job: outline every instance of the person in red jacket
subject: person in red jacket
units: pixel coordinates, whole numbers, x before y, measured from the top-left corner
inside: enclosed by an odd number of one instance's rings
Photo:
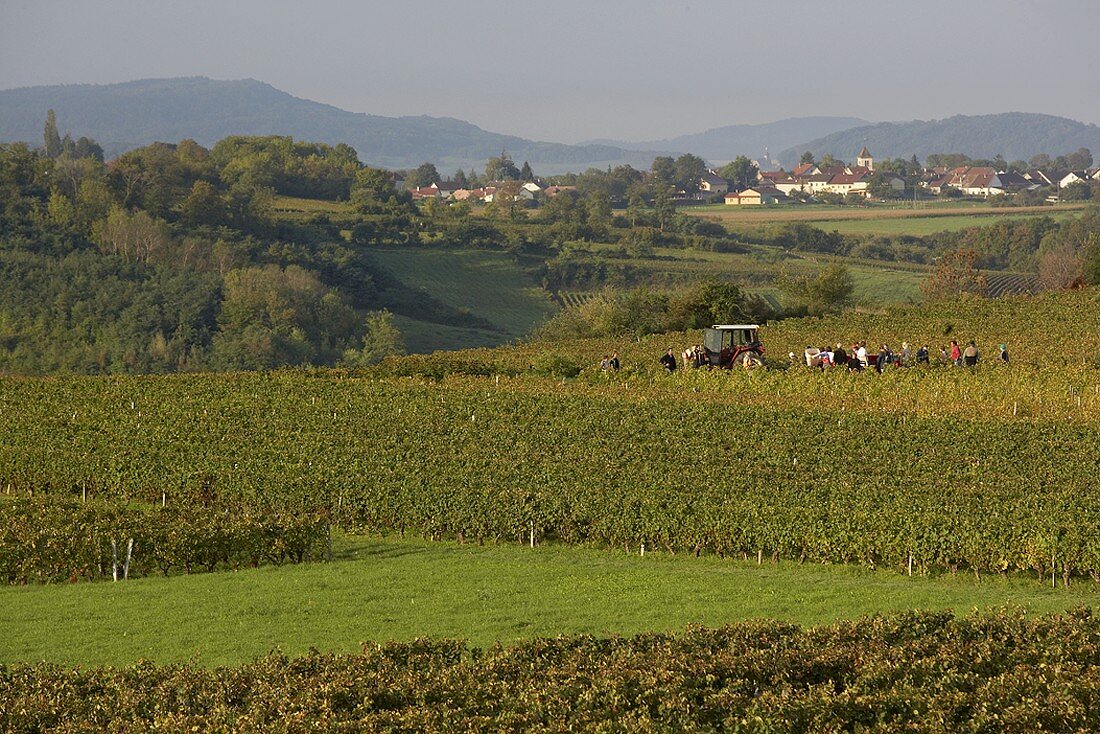
[[[957,341],[958,340],[951,340],[950,359],[955,366],[962,366],[962,351]]]

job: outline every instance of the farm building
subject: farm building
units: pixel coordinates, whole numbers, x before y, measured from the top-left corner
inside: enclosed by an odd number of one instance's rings
[[[773,205],[787,202],[789,197],[781,191],[771,186],[759,186],[746,189],[740,192],[727,193],[723,200],[726,205],[745,206]]]
[[[713,173],[708,172],[701,177],[699,183],[699,187],[700,191],[716,194],[726,194],[729,190],[729,182]]]

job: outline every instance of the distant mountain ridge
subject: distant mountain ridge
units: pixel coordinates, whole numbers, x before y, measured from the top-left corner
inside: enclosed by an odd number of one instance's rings
[[[458,119],[423,116],[389,117],[352,112],[293,96],[265,83],[251,79],[227,81],[192,77],[142,80],[115,84],[40,86],[0,91],[0,141],[24,141],[40,146],[46,109],[55,109],[60,131],[96,139],[110,156],[157,141],[176,142],[190,137],[206,147],[229,135],[289,135],[305,141],[351,144],[365,163],[392,168],[411,168],[429,160],[446,175],[456,168],[483,167],[486,159],[506,150],[517,163],[527,160],[540,174],[624,164],[648,168],[656,154],[603,145],[570,145],[536,141],[487,131]]]
[[[840,131],[872,124],[862,118],[817,116],[811,117],[790,118],[768,123],[751,125],[745,124],[730,125],[672,138],[640,142],[631,142],[612,140],[593,140],[588,143],[610,145],[630,150],[671,150],[696,154],[713,163],[723,163],[742,155],[754,159],[760,158],[767,147],[773,157],[780,151],[806,140],[823,137]]]
[[[819,158],[827,152],[842,160],[852,160],[864,144],[876,158],[908,158],[915,154],[922,159],[933,153],[963,153],[973,158],[993,158],[999,154],[1008,161],[1028,159],[1039,152],[1055,156],[1072,152],[1084,147],[1100,155],[1100,126],[1083,123],[1067,118],[1044,114],[1010,112],[998,114],[971,116],[960,115],[940,120],[878,123],[836,132],[783,150],[777,158],[786,165],[794,165],[803,151],[810,151]]]
[[[390,117],[350,112],[331,105],[301,99],[253,79],[226,81],[189,77],[140,80],[116,84],[39,86],[0,91],[0,141],[22,141],[41,146],[46,109],[55,109],[60,131],[96,139],[110,156],[156,141],[177,142],[188,137],[208,146],[229,135],[289,135],[301,140],[351,144],[365,163],[392,168],[411,168],[430,160],[445,176],[457,168],[482,168],[488,158],[506,150],[516,162],[529,161],[537,173],[550,174],[626,164],[648,169],[655,155],[693,153],[715,164],[743,155],[759,160],[767,146],[772,156],[790,167],[805,150],[849,160],[865,144],[877,158],[960,152],[972,157],[1026,159],[1037,153],[1064,154],[1085,146],[1100,155],[1100,127],[1057,116],[1019,112],[935,120],[871,124],[854,117],[816,117],[792,118],[759,125],[732,125],[667,139],[641,142],[593,141],[576,145],[537,141],[491,132],[459,119],[423,116]]]

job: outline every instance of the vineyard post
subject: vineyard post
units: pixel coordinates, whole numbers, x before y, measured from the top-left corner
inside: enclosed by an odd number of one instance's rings
[[[907,564],[908,572],[908,576],[912,576],[913,557],[911,549],[908,554],[908,560]]]
[[[762,556],[763,552],[761,547],[761,549],[758,549],[757,562],[758,566],[763,564],[762,563]]]
[[[162,508],[167,506],[166,505],[166,491],[162,491]]]
[[[529,537],[530,547],[533,548],[535,547],[535,536],[534,525],[533,520],[530,525]]]
[[[640,554],[643,558],[645,554],[645,543],[643,540],[640,547]]]
[[[86,502],[87,501],[87,497],[86,484],[82,483],[82,502]]]
[[[1052,588],[1057,589],[1056,582],[1056,557],[1054,553],[1052,553]]]
[[[133,538],[129,538],[128,543],[126,557],[123,569],[123,578],[128,580],[128,575],[134,542]]]
[[[118,577],[118,561],[117,542],[113,539],[111,540],[112,554],[112,571],[113,581],[117,583]]]

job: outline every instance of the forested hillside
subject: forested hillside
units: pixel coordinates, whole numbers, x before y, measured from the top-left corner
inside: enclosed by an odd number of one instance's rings
[[[401,348],[387,316],[373,313],[386,279],[363,249],[341,236],[328,221],[295,223],[277,220],[272,211],[273,195],[306,191],[353,199],[363,211],[358,232],[380,242],[406,226],[410,205],[395,192],[385,171],[361,168],[350,147],[295,143],[289,139],[227,139],[208,150],[192,141],[146,146],[104,164],[94,150],[83,158],[54,132],[41,152],[22,145],[0,146],[0,274],[6,287],[0,293],[0,369],[27,372],[169,371],[204,368],[234,369],[369,358],[373,348],[391,352]]]
[[[207,147],[230,135],[283,135],[335,145],[342,142],[354,147],[364,162],[390,168],[414,167],[427,159],[448,168],[479,166],[505,148],[517,159],[541,165],[543,171],[582,170],[590,166],[627,163],[649,167],[653,154],[631,152],[608,145],[570,146],[490,132],[462,120],[424,116],[390,117],[356,113],[296,97],[253,79],[226,81],[195,77],[168,79],[148,79],[117,84],[34,87],[0,91],[0,142],[38,142],[41,138],[43,117],[50,108],[75,129],[100,141],[110,157],[154,142],[192,139]]]

